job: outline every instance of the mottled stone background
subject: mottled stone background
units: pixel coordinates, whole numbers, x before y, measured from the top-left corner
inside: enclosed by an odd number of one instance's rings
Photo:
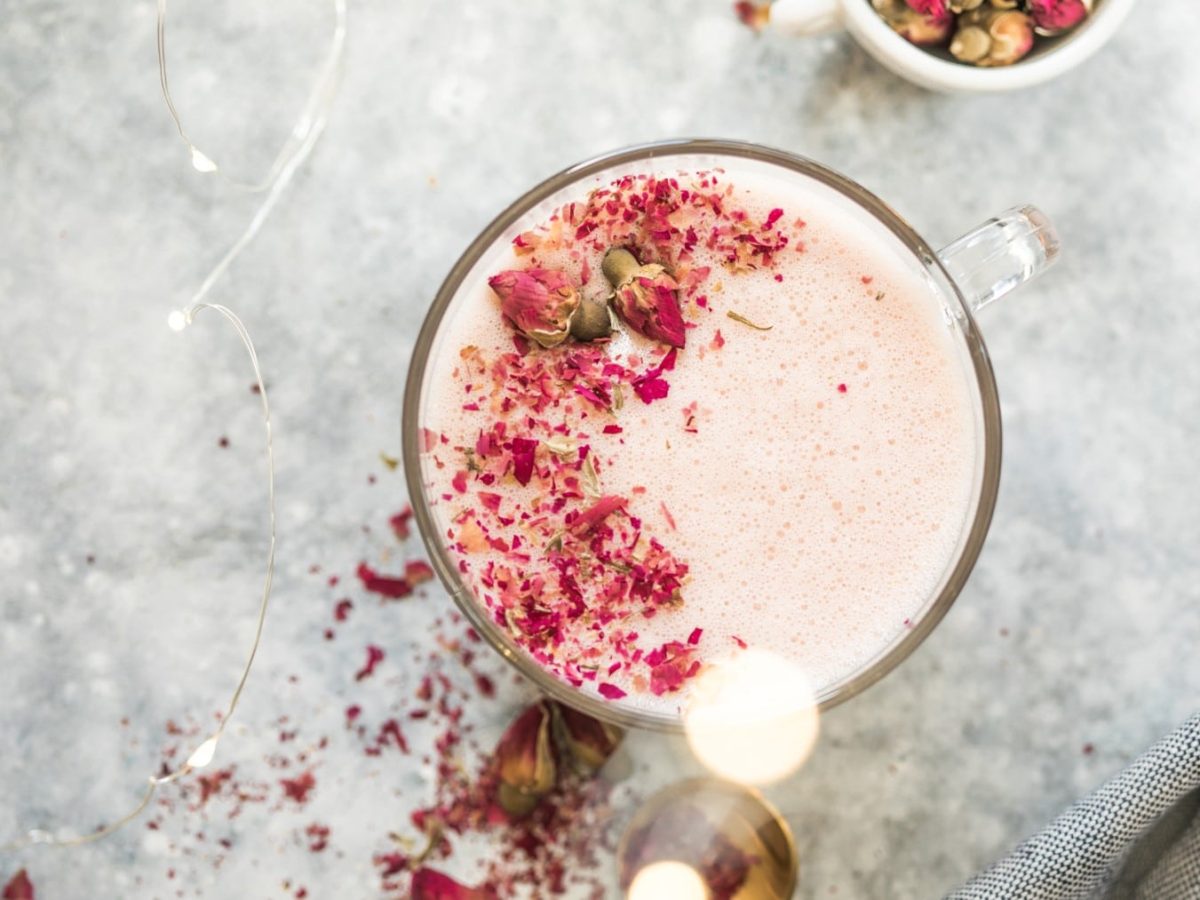
[[[325,574],[350,575],[359,558],[387,559],[386,516],[404,503],[401,477],[380,466],[379,452],[397,452],[402,381],[412,340],[435,286],[468,241],[500,207],[553,170],[618,145],[689,134],[749,139],[818,157],[883,195],[935,243],[1016,202],[1035,201],[1056,217],[1067,251],[1055,272],[982,316],[1004,403],[1006,461],[995,525],[971,583],[934,637],[887,681],[827,717],[817,755],[792,786],[772,792],[795,828],[802,856],[802,897],[927,898],[937,896],[1105,778],[1195,707],[1200,690],[1200,502],[1196,442],[1200,435],[1200,179],[1200,6],[1185,0],[1146,1],[1104,53],[1054,84],[988,99],[935,96],[895,80],[843,37],[798,42],[744,31],[723,0],[352,3],[344,83],[327,133],[265,230],[213,296],[240,312],[258,342],[276,413],[281,546],[276,603],[245,705],[218,761],[273,778],[261,761],[278,747],[278,716],[290,713],[305,742],[329,735],[309,808],[272,814],[264,804],[204,826],[178,812],[156,833],[140,825],[89,849],[0,856],[0,880],[26,864],[44,897],[286,897],[304,884],[313,898],[375,896],[371,856],[424,793],[425,770],[415,758],[366,759],[342,731],[342,707],[411,688],[410,658],[446,601],[439,590],[387,609],[366,603],[332,643],[321,639],[333,605]],[[151,1],[91,3],[8,0],[0,11],[0,625],[0,841],[25,826],[61,823],[87,829],[127,807],[158,758],[165,720],[208,719],[233,679],[252,625],[265,539],[261,434],[249,371],[234,335],[209,313],[181,336],[164,325],[243,226],[258,200],[192,171],[159,97]],[[264,172],[303,98],[326,41],[331,11],[319,0],[173,2],[169,33],[176,98],[196,141],[236,175]],[[371,683],[352,681],[367,639],[384,645],[389,657]],[[313,819],[333,826],[330,850],[310,855],[295,834]],[[646,784],[670,780],[678,757],[648,751]],[[218,834],[235,842],[220,867],[212,859]]]

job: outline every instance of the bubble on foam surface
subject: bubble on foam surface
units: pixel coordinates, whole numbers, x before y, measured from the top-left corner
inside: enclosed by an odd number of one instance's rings
[[[691,570],[683,609],[637,624],[646,645],[679,638],[697,626],[704,628],[703,652],[723,655],[734,637],[784,655],[805,669],[814,684],[825,687],[852,675],[895,641],[922,612],[952,561],[971,507],[978,443],[974,393],[954,335],[921,277],[903,259],[894,240],[804,182],[730,172],[730,181],[750,188],[739,200],[753,218],[781,206],[788,221],[803,216],[805,252],[783,252],[776,270],[731,275],[715,260],[698,258],[695,264],[714,266],[707,290],[711,308],[692,310],[688,344],[670,378],[670,396],[649,406],[627,403],[618,417],[625,429],[619,436],[593,435],[589,444],[606,465],[602,477],[604,491],[632,498],[630,507]],[[511,334],[484,282],[489,273],[523,264],[498,246],[459,291],[429,364],[430,373],[453,370],[461,347],[472,344],[492,354],[511,348]],[[480,423],[461,409],[462,385],[444,375],[431,378],[424,421],[456,444],[469,443]],[[630,695],[623,703],[667,710],[678,708],[681,698]],[[683,432],[683,406],[699,403],[698,434]],[[757,332],[726,317],[728,309],[773,329]],[[453,467],[427,473],[438,482],[432,495],[447,490]],[[718,329],[726,340],[722,349],[703,352]],[[615,340],[612,353],[630,352],[635,342]],[[658,506],[667,506],[678,528],[671,532]],[[441,506],[434,511],[444,521],[454,510]],[[599,257],[589,261],[598,279]]]

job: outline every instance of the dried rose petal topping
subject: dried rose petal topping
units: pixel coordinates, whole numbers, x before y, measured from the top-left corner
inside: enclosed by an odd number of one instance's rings
[[[499,783],[497,801],[508,814],[519,817],[531,812],[540,798],[549,792],[556,783],[557,768],[551,741],[552,712],[546,702],[539,702],[526,710],[513,721],[498,743],[495,754]]]
[[[751,212],[738,208],[735,191],[721,173],[704,173],[682,185],[678,179],[628,175],[592,192],[584,202],[565,204],[546,221],[513,241],[531,270],[501,273],[492,281],[501,302],[552,300],[554,284],[532,277],[545,260],[562,258],[564,294],[607,281],[609,309],[629,332],[637,331],[648,340],[632,350],[624,341],[591,343],[569,326],[566,340],[555,352],[539,352],[518,321],[531,306],[505,311],[517,326],[497,348],[462,346],[453,376],[471,427],[452,436],[429,435],[450,513],[444,534],[452,543],[457,565],[497,626],[506,630],[543,668],[569,685],[590,689],[607,700],[651,692],[667,695],[683,689],[701,668],[701,631],[670,618],[682,607],[689,568],[660,538],[674,527],[671,511],[643,486],[606,485],[607,472],[632,427],[629,404],[656,402],[671,395],[671,375],[692,324],[684,318],[714,314],[707,298],[724,290],[718,281],[704,294],[712,272],[771,271],[784,250],[804,251],[794,232],[805,224],[783,207]],[[493,760],[485,789],[489,820],[520,826],[498,803],[499,773]],[[663,646],[638,638],[638,624],[655,617],[680,630]],[[521,813],[534,808],[529,795],[508,787],[504,798]],[[556,773],[559,788],[577,775],[564,754]],[[683,409],[685,431],[695,431],[700,411],[694,403]],[[536,315],[538,330],[561,330],[563,319]],[[557,718],[552,725],[551,751],[566,752]],[[530,823],[541,823],[555,800],[538,801]],[[727,342],[722,331],[700,342],[717,351]],[[894,0],[908,18],[925,18],[901,0]],[[589,301],[581,297],[571,320],[578,319]]]
[[[598,684],[598,691],[601,696],[609,700],[617,700],[627,696],[627,692],[612,683],[605,682]]]
[[[422,868],[414,872],[411,883],[410,892],[412,900],[495,900],[495,894],[485,889],[467,887],[441,872],[427,868]]]
[[[1081,22],[1088,14],[1088,9],[1083,0],[1029,0],[1028,11],[1035,27],[1041,31],[1054,33],[1072,28]]]
[[[514,476],[521,485],[527,485],[531,479],[534,468],[535,452],[539,442],[537,440],[522,438],[512,438],[512,453],[514,468]]]
[[[634,390],[638,397],[647,405],[656,400],[668,397],[670,384],[656,372],[638,378],[633,383]]]
[[[677,353],[673,347],[663,358],[658,365],[653,367],[643,374],[636,377],[632,382],[632,387],[637,395],[644,403],[649,404],[655,400],[665,398],[669,392],[669,383],[661,377],[662,372],[674,370]]]
[[[35,900],[34,887],[27,875],[26,870],[22,869],[9,881],[0,897],[4,900]]]
[[[613,306],[624,321],[637,332],[651,339],[665,343],[677,348],[684,348],[686,340],[686,332],[677,294],[678,283],[659,266],[642,266],[639,273],[616,289],[613,296]]]
[[[581,300],[576,289],[561,271],[532,268],[527,270],[507,270],[490,278],[488,284],[500,298],[502,312],[520,332],[547,348],[561,344],[568,336],[571,317]]]
[[[606,519],[610,515],[626,506],[627,500],[620,496],[609,495],[601,498],[585,510],[572,522],[570,527],[571,533],[578,537],[584,536]]]

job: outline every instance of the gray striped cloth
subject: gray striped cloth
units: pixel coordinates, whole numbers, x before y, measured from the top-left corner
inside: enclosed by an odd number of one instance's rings
[[[1200,900],[1200,715],[1195,716],[1153,747],[1113,779],[1063,814],[1043,831],[1022,843],[1011,854],[946,897],[951,900]]]

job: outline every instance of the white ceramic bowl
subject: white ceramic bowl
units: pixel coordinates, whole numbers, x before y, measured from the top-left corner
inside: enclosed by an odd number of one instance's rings
[[[987,93],[1006,91],[1032,86],[1056,77],[1084,62],[1114,35],[1137,0],[1095,0],[1094,10],[1085,22],[1066,35],[1050,39],[1040,38],[1028,57],[1009,67],[979,68],[942,58],[909,42],[893,31],[874,10],[870,0],[777,0],[771,6],[770,21],[773,28],[792,34],[811,35],[844,27],[864,49],[893,72],[921,86],[938,91]]]

